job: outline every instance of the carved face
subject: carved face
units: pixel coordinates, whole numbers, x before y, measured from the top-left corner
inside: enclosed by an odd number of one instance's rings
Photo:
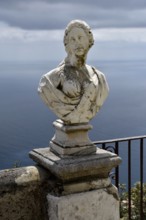
[[[68,44],[69,51],[70,53],[75,55],[77,56],[81,56],[85,55],[88,51],[89,47],[89,41],[88,37],[83,29],[81,28],[74,27],[69,33],[69,46]]]

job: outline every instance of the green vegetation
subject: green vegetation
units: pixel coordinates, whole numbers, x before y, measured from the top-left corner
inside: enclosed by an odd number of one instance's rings
[[[21,167],[21,161],[17,160],[17,162],[16,160],[12,166],[13,168],[17,168]]]
[[[131,220],[140,220],[140,192],[141,194],[140,186],[140,182],[138,182],[134,184],[134,185],[131,189]],[[128,220],[128,193],[126,191],[126,185],[124,184],[120,184],[120,214],[121,220]],[[143,210],[144,214],[143,219],[146,219],[146,183],[144,183],[143,186]]]

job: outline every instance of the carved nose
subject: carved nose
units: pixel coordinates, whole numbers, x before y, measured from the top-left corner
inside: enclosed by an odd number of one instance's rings
[[[80,44],[80,41],[77,37],[75,42],[77,43],[75,44]]]
[[[79,43],[81,42],[76,42],[76,48],[81,48],[83,46]]]

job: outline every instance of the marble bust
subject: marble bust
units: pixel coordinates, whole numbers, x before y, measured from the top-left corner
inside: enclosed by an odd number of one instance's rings
[[[74,20],[70,22],[66,28],[64,36],[64,43],[65,49],[67,53],[67,57],[54,69],[42,76],[39,84],[38,91],[41,97],[47,106],[61,119],[63,123],[69,125],[73,124],[88,123],[95,115],[99,111],[105,100],[108,94],[108,85],[105,77],[103,73],[102,73],[94,67],[87,65],[86,62],[87,54],[89,50],[94,43],[93,35],[90,28],[86,22],[78,20]]]

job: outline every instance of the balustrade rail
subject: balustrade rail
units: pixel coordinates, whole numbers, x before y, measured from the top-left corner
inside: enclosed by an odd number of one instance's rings
[[[99,141],[95,141],[94,144],[103,149],[111,151],[115,153],[120,156],[119,149],[121,152],[122,144],[120,143],[126,143],[126,145],[128,149],[127,154],[128,152],[127,159],[127,167],[128,177],[127,181],[128,185],[127,187],[128,197],[128,218],[129,220],[133,220],[132,213],[132,200],[131,196],[132,178],[132,172],[131,174],[132,166],[132,158],[131,156],[133,144],[136,140],[137,142],[137,147],[139,148],[139,152],[137,155],[137,161],[139,164],[139,172],[140,180],[139,178],[140,186],[140,201],[139,208],[140,206],[139,215],[139,220],[145,220],[144,213],[144,197],[146,197],[146,195],[144,195],[143,185],[144,183],[144,149],[146,146],[146,135],[144,136],[139,136],[123,138],[108,140]],[[118,166],[115,170],[115,184],[118,189],[119,189],[119,183],[120,185],[119,178],[120,174],[121,176],[119,167]],[[124,158],[121,159],[124,160]]]

